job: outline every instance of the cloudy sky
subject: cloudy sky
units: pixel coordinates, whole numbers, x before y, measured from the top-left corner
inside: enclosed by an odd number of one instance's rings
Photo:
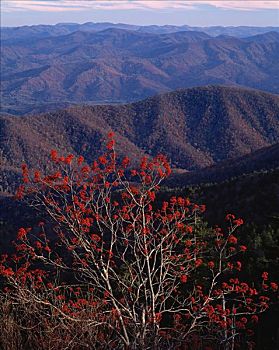
[[[107,21],[116,23],[120,22],[124,23],[145,25],[150,24],[173,24],[180,25],[184,24],[201,26],[222,25],[234,25],[279,26],[279,0],[262,1],[258,0],[253,1],[245,0],[234,1],[226,0],[196,0],[190,1],[168,0],[124,0],[118,1],[110,0],[1,0],[1,26],[14,26],[38,24],[53,24],[63,22],[73,22],[82,23],[90,21],[95,22],[102,22]]]

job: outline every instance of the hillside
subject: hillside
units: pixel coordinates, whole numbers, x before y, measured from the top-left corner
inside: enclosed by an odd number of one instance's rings
[[[267,172],[275,169],[279,169],[279,143],[266,147],[241,157],[220,162],[209,167],[204,168],[200,170],[178,174],[173,174],[168,181],[168,186],[186,186],[204,183],[217,183],[246,174],[258,172]]]
[[[76,154],[83,154],[88,162],[92,161],[101,151],[106,134],[111,130],[115,131],[119,155],[128,154],[134,161],[146,153],[152,155],[163,153],[170,159],[173,168],[188,170],[197,170],[225,160],[245,155],[258,149],[272,145],[279,141],[279,97],[274,95],[257,91],[244,89],[213,86],[204,87],[181,90],[161,95],[131,104],[115,105],[81,106],[50,113],[18,117],[5,115],[0,118],[0,158],[3,168],[1,181],[2,191],[8,188],[11,179],[19,172],[20,165],[24,162],[34,168],[47,166],[48,153],[52,149],[57,149],[63,154],[70,152]]]
[[[136,101],[155,94],[189,87],[212,84],[245,86],[278,93],[279,35],[276,31],[260,34],[246,38],[238,38],[225,35],[214,37],[200,31],[183,31],[161,34],[115,28],[109,28],[97,32],[77,30],[71,33],[41,37],[3,40],[2,45],[1,64],[2,90],[1,88],[2,111],[13,114],[21,114],[32,111],[37,111],[36,104],[41,111],[48,111],[54,103],[61,108],[70,103],[110,103]]]

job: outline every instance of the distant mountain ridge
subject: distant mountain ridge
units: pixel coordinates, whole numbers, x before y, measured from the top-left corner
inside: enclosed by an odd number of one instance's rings
[[[274,31],[244,38],[240,38],[224,35],[213,37],[199,31],[181,31],[162,34],[108,27],[101,31],[88,31],[78,30],[53,36],[41,37],[11,39],[2,41],[1,67],[1,99],[3,112],[14,114],[23,114],[27,112],[46,111],[52,110],[55,104],[58,108],[72,104],[89,103],[119,103],[136,101],[156,94],[183,88],[213,84],[243,86],[279,93],[279,33]]]
[[[2,35],[2,40],[16,39],[15,37],[22,39],[25,38],[36,37],[41,38],[49,36],[56,36],[68,34],[77,31],[101,31],[110,28],[116,28],[137,31],[145,33],[163,34],[184,31],[198,31],[203,32],[211,36],[226,35],[238,37],[246,37],[261,34],[272,31],[279,32],[279,27],[269,26],[265,27],[247,26],[220,26],[202,27],[183,25],[179,26],[171,25],[148,25],[146,26],[132,25],[121,23],[112,23],[106,22],[100,23],[88,22],[83,24],[73,23],[59,23],[55,25],[38,25],[14,27],[1,27]]]
[[[277,143],[279,139],[279,96],[254,90],[213,86],[197,88],[183,89],[130,104],[116,105],[78,106],[51,113],[18,117],[6,115],[0,118],[0,161],[2,165],[2,187],[5,188],[11,178],[20,172],[20,165],[24,162],[33,168],[48,165],[48,156],[51,149],[58,149],[61,154],[71,153],[84,155],[89,164],[102,151],[103,143],[107,134],[111,129],[116,133],[117,149],[120,155],[129,155],[133,161],[145,154],[153,156],[163,152],[171,162],[172,167],[191,171],[207,167],[216,163],[246,155],[259,149]]]

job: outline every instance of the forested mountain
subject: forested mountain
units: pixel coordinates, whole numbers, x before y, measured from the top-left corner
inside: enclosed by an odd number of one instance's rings
[[[135,103],[118,105],[75,106],[68,109],[50,113],[18,117],[6,115],[1,117],[0,121],[1,133],[0,138],[1,160],[3,172],[2,181],[3,190],[7,185],[8,179],[18,173],[22,163],[26,163],[33,168],[46,166],[49,153],[51,149],[56,149],[62,154],[70,153],[83,154],[89,163],[102,151],[106,135],[111,129],[116,133],[117,149],[120,155],[128,155],[134,160],[139,159],[143,154],[154,155],[161,153],[165,154],[171,162],[172,167],[189,171],[200,169],[230,159],[246,155],[261,148],[277,143],[279,138],[279,96],[253,90],[213,86],[186,89],[164,94]],[[244,158],[239,164],[244,164],[244,169],[250,163]],[[223,171],[230,171],[229,163]]]

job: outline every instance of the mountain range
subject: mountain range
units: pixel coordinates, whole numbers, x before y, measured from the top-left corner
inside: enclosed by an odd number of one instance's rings
[[[85,31],[94,32],[105,30],[109,28],[115,28],[136,31],[144,33],[164,34],[169,33],[173,33],[183,31],[198,31],[203,32],[211,36],[226,35],[238,37],[246,37],[261,34],[272,31],[276,31],[279,32],[279,27],[275,27],[269,26],[265,27],[245,26],[221,26],[203,27],[183,25],[179,26],[171,25],[153,25],[143,26],[120,23],[100,22],[102,23],[87,22],[82,24],[74,23],[59,23],[55,25],[38,25],[14,27],[2,27],[2,40],[14,40],[29,39],[34,37],[41,38],[51,36],[56,36],[69,34],[78,31]]]
[[[253,90],[230,87],[208,86],[201,88],[189,88],[163,94],[134,103],[114,105],[75,106],[59,111],[43,114],[20,116],[4,115],[0,117],[0,160],[2,164],[2,180],[0,184],[3,191],[9,187],[10,180],[18,176],[21,164],[26,163],[32,168],[47,166],[50,149],[56,149],[62,154],[72,153],[84,155],[88,163],[103,152],[107,133],[112,130],[116,133],[117,149],[120,156],[128,155],[132,160],[137,160],[145,154],[152,156],[163,153],[168,157],[172,166],[177,172],[194,171],[228,160],[244,156],[259,149],[279,143],[279,96]],[[271,146],[266,153],[275,152]],[[267,159],[267,153],[261,157]],[[231,171],[229,165],[227,172]]]
[[[2,112],[13,114],[37,113],[82,103],[88,104],[130,102],[177,89],[211,84],[243,86],[264,90],[275,93],[279,93],[279,34],[276,30],[243,38],[228,36],[224,28],[223,34],[213,37],[204,32],[188,30],[182,31],[173,28],[164,30],[160,27],[148,31],[141,28],[113,28],[99,25],[99,30],[84,30],[85,25],[70,25],[62,26],[36,27],[2,28],[1,83]]]

